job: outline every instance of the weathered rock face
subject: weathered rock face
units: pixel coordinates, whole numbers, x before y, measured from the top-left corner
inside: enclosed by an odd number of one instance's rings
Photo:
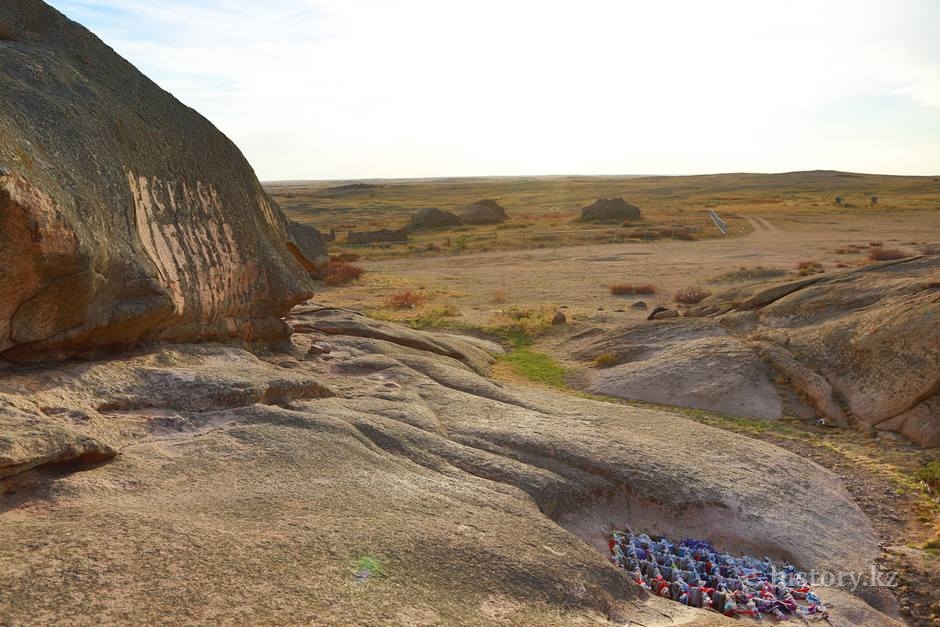
[[[717,322],[686,319],[650,321],[634,327],[620,328],[583,342],[577,347],[576,356],[589,361],[603,354],[612,355],[622,363],[596,371],[591,378],[591,391],[610,396],[708,410],[726,414],[771,419],[781,418],[783,411],[782,402],[772,382],[772,371],[745,342],[727,333]]]
[[[854,419],[860,426],[895,431],[924,446],[940,446],[940,255],[870,265],[860,269],[776,284],[736,288],[710,297],[686,313],[692,317],[619,328],[575,341],[572,349],[580,359],[590,360],[603,352],[615,354],[623,365],[593,374],[591,384],[597,391],[618,396],[684,406],[708,408],[738,415],[772,418],[780,415],[780,403],[769,382],[784,379],[817,414],[833,424],[847,425]],[[650,378],[656,372],[669,375],[663,381],[684,381],[682,388],[667,394],[669,386],[655,386]],[[742,393],[758,404],[746,403],[736,409],[726,404]],[[725,338],[702,343],[703,335]]]
[[[605,198],[599,199],[592,204],[581,209],[581,214],[580,221],[585,222],[620,222],[626,220],[637,220],[641,218],[641,213],[640,209],[624,200],[622,197],[609,199]]]
[[[288,232],[290,239],[288,247],[304,268],[312,275],[316,275],[326,268],[329,262],[329,254],[325,244],[324,239],[316,228],[306,224],[301,224],[288,219]]]
[[[498,224],[506,221],[509,217],[506,211],[497,201],[490,199],[485,199],[467,206],[460,216],[461,221],[466,224],[480,225],[491,224]]]
[[[432,207],[420,209],[410,220],[410,227],[415,230],[422,229],[430,229],[451,227],[461,225],[461,220],[457,215],[451,212]]]
[[[0,380],[0,618],[12,624],[78,622],[398,624],[584,624],[705,625],[734,624],[730,619],[643,593],[601,553],[607,531],[627,525],[652,533],[708,538],[724,550],[788,559],[802,569],[867,573],[880,550],[874,530],[836,477],[813,462],[766,443],[703,425],[668,412],[603,403],[553,392],[498,384],[484,376],[496,347],[482,340],[412,330],[340,310],[304,305],[287,318],[296,331],[282,351],[256,355],[243,349],[212,344],[152,347],[116,357],[18,369]],[[833,625],[897,625],[848,593],[825,588]],[[861,588],[855,591],[886,611],[894,611],[891,596]],[[365,556],[381,564],[384,572],[362,577],[359,563]]]
[[[151,340],[270,339],[286,336],[286,328],[280,317],[313,291],[309,276],[288,249],[287,220],[266,196],[240,151],[208,121],[167,94],[89,32],[39,0],[16,0],[0,4],[0,105],[0,358],[14,361],[69,356]]]

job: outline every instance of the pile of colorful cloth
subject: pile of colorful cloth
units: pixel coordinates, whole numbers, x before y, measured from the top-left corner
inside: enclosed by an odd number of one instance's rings
[[[613,532],[608,542],[614,563],[628,571],[636,583],[658,595],[690,606],[717,611],[729,616],[739,616],[760,619],[766,615],[781,621],[793,618],[829,619],[825,607],[794,567],[788,564],[777,566],[768,557],[762,560],[747,556],[735,557],[717,550],[706,541],[686,539],[675,545],[662,538],[656,538],[626,530],[622,532]]]

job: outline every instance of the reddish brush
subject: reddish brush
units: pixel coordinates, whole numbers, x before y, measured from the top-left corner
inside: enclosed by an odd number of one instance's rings
[[[655,294],[656,290],[655,286],[651,284],[636,284],[624,283],[610,286],[609,290],[611,294],[619,296],[626,295]]]
[[[345,284],[357,279],[365,272],[361,267],[350,264],[344,261],[338,261],[331,260],[327,269],[324,280],[329,285],[335,286]]]
[[[427,297],[423,295],[410,290],[406,290],[392,295],[386,300],[386,306],[390,308],[401,309],[410,309],[415,308],[423,304],[427,301]]]

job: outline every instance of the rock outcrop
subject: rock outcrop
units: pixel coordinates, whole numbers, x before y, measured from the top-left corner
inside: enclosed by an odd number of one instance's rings
[[[619,222],[637,220],[641,219],[641,212],[639,208],[627,202],[621,197],[611,199],[603,198],[599,199],[590,205],[581,208],[580,222]]]
[[[625,326],[575,341],[571,349],[586,362],[603,352],[618,355],[622,365],[592,374],[592,389],[617,396],[684,406],[707,408],[737,415],[772,418],[780,415],[780,403],[769,382],[785,380],[820,417],[831,423],[895,431],[926,447],[940,446],[940,256],[926,256],[868,265],[862,268],[792,281],[735,288],[709,297],[677,319]],[[667,368],[673,381],[683,380],[687,384],[671,395],[650,384],[651,373]],[[726,388],[729,399],[744,393],[764,408],[744,404],[737,410],[718,399],[716,386]],[[748,384],[732,374],[747,374]],[[696,390],[710,390],[714,392],[703,397]],[[648,361],[656,350],[656,364]],[[701,343],[708,337],[708,351]],[[730,359],[726,369],[719,364]]]
[[[287,330],[280,318],[295,304],[311,295],[313,283],[288,249],[289,235],[286,219],[265,193],[239,150],[208,121],[150,81],[85,29],[39,0],[16,0],[0,4],[0,85],[0,317],[0,358],[17,361],[62,357],[155,340],[184,341],[214,339],[266,340],[285,337]]]
[[[70,622],[251,622],[343,624],[488,624],[499,618],[513,624],[586,624],[600,622],[690,625],[735,624],[724,617],[645,594],[605,558],[604,533],[628,524],[651,533],[710,538],[719,548],[790,560],[802,569],[867,573],[879,551],[876,534],[835,476],[812,462],[766,443],[697,423],[668,412],[603,403],[556,393],[497,384],[484,376],[496,347],[482,340],[411,330],[346,311],[310,305],[296,309],[288,320],[295,330],[289,349],[260,356],[239,348],[203,344],[153,347],[120,357],[20,369],[0,379],[2,407],[17,407],[20,428],[0,430],[0,588],[0,621],[39,624]],[[856,596],[822,587],[821,597],[832,600],[832,624],[896,624]],[[893,599],[864,589],[872,604],[891,612]],[[735,477],[773,477],[773,481],[739,480]]]
[[[461,219],[454,213],[436,208],[431,207],[421,209],[413,215],[409,223],[412,230],[432,229],[452,227],[461,225]]]
[[[506,221],[509,217],[506,211],[496,200],[490,199],[484,199],[467,206],[459,217],[464,224],[481,225],[498,224]]]
[[[311,225],[298,223],[292,220],[288,220],[288,233],[289,237],[288,248],[310,275],[318,275],[329,265],[329,254],[323,237],[317,229]]]

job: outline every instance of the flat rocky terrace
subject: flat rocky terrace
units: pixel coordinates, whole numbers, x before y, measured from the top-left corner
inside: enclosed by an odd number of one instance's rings
[[[296,309],[289,320],[296,332],[282,350],[260,353],[212,344],[153,348],[103,359],[7,372],[0,383],[4,414],[2,449],[3,498],[0,531],[4,621],[58,623],[66,609],[71,622],[299,622],[523,624],[617,622],[700,625],[725,623],[728,619],[654,597],[635,588],[604,554],[605,532],[627,524],[654,532],[710,538],[719,548],[787,559],[802,569],[868,572],[880,551],[872,526],[831,472],[780,448],[695,422],[665,411],[634,408],[494,383],[484,375],[498,347],[477,339],[414,331],[341,310],[309,304]],[[860,597],[828,587],[819,591],[829,604],[833,624],[895,624],[896,601],[888,594]]]

